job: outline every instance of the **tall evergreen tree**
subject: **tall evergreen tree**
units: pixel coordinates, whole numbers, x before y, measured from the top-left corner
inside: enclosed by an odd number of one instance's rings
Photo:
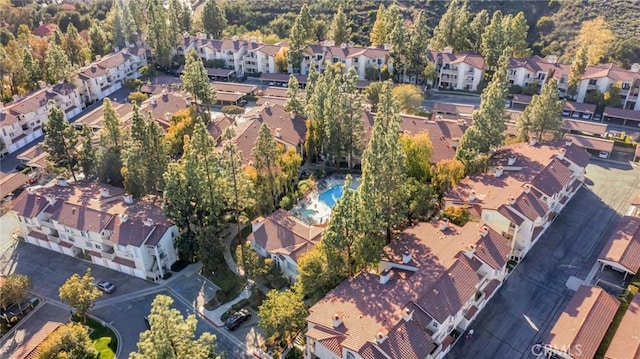
[[[24,69],[27,82],[26,83],[28,90],[34,90],[37,88],[39,81],[43,81],[42,70],[37,61],[34,59],[30,49],[24,49],[23,55],[22,62]]]
[[[196,55],[195,51],[191,50],[186,57],[184,69],[181,77],[186,91],[193,95],[196,103],[200,100],[200,103],[206,108],[209,113],[210,107],[215,101],[215,94],[213,88],[211,87],[208,75],[201,58]]]
[[[79,163],[83,173],[85,177],[85,179],[89,179],[96,175],[97,165],[98,160],[97,157],[97,153],[96,149],[93,145],[93,133],[88,126],[84,126],[82,133],[82,147],[79,156]]]
[[[296,77],[292,73],[289,78],[288,84],[287,95],[287,100],[285,106],[285,110],[289,112],[293,112],[298,115],[304,117],[304,104],[300,97],[300,90],[299,83]]]
[[[347,44],[349,41],[351,29],[348,27],[348,23],[346,15],[344,14],[342,6],[339,6],[331,24],[329,32],[330,36],[330,39],[334,41],[336,45]]]
[[[531,52],[528,47],[527,37],[529,28],[526,18],[523,12],[519,12],[516,16],[511,19],[508,30],[506,33],[508,40],[506,46],[512,48],[512,57],[529,57]]]
[[[458,0],[451,0],[448,5],[446,12],[442,16],[438,24],[433,31],[433,37],[430,43],[431,47],[436,50],[442,50],[448,46],[453,46],[456,28],[456,16],[458,13]]]
[[[177,39],[172,39],[172,33],[169,24],[167,13],[162,4],[159,0],[147,0],[147,7],[146,17],[147,23],[147,41],[155,56],[157,65],[167,69],[171,64],[171,59],[174,46]]]
[[[86,60],[87,46],[84,41],[80,36],[75,26],[71,22],[67,28],[63,44],[63,48],[68,57],[70,61],[73,65],[80,66],[84,65],[84,61]]]
[[[61,80],[70,81],[72,76],[72,64],[62,48],[54,43],[50,44],[46,54],[45,65],[46,81],[49,83],[55,83]]]
[[[227,21],[225,15],[223,11],[218,5],[216,0],[207,0],[203,9],[202,14],[202,25],[206,34],[209,38],[218,39],[222,39],[224,31],[227,25]]]
[[[104,126],[101,132],[101,142],[102,146],[108,149],[113,149],[117,152],[120,152],[122,148],[122,133],[118,114],[113,107],[111,101],[107,98],[105,98],[103,104],[103,112]]]
[[[311,41],[313,41],[315,23],[310,14],[308,6],[304,3],[299,14],[296,18],[290,32],[289,41],[289,50],[288,55],[289,63],[292,65],[294,72],[299,72],[301,68],[301,64],[304,56],[303,52]]]
[[[135,198],[142,197],[147,194],[144,181],[146,176],[145,172],[146,168],[149,164],[145,162],[144,149],[139,141],[129,141],[123,152],[122,169],[123,182],[125,191],[130,194]]]
[[[385,7],[383,3],[381,3],[377,11],[376,15],[376,19],[372,27],[370,34],[370,41],[372,46],[382,45],[386,43],[388,38],[389,32],[389,27],[387,23],[386,16],[386,11]]]
[[[534,95],[529,106],[528,105],[518,119],[518,126],[524,138],[528,138],[532,134],[539,139],[543,139],[543,135],[548,133],[557,134],[562,126],[563,122],[562,113],[565,101],[559,98],[559,92],[556,79],[552,79],[543,86],[541,95]]]
[[[144,144],[145,148],[144,154],[147,167],[145,181],[145,187],[148,193],[153,193],[163,190],[165,185],[163,177],[168,165],[170,159],[168,146],[164,139],[164,135],[162,130],[151,114],[149,114],[145,126],[145,139],[142,143]]]
[[[471,48],[470,36],[469,32],[470,30],[469,26],[470,14],[469,14],[467,1],[465,0],[459,8],[457,9],[455,19],[454,25],[454,29],[452,35],[452,41],[451,45],[456,52],[465,52],[470,50]]]
[[[482,41],[484,32],[486,28],[489,24],[489,16],[487,10],[483,9],[475,15],[469,26],[469,38],[471,47],[471,51],[478,53],[482,53]]]
[[[456,153],[457,158],[468,166],[481,154],[487,154],[491,151],[497,148],[502,144],[506,128],[505,113],[505,102],[508,91],[507,82],[507,72],[510,49],[506,49],[500,59],[498,68],[495,72],[491,81],[482,94],[480,108],[473,113],[473,122],[471,126],[463,135]]]
[[[574,97],[577,93],[579,85],[585,72],[586,68],[588,64],[588,46],[584,45],[579,48],[579,49],[577,54],[570,68],[568,83],[568,87],[567,91],[569,96]]]
[[[92,55],[95,58],[96,55],[104,55],[110,52],[110,47],[108,43],[107,36],[97,21],[92,21],[91,25],[88,31],[88,35],[90,48]]]
[[[144,12],[144,6],[140,0],[128,0],[127,3],[128,11],[132,18],[135,24],[135,26],[138,32],[145,32],[146,28]]]
[[[111,34],[111,38],[113,42],[113,47],[121,49],[125,46],[125,31],[123,21],[123,4],[121,0],[115,0],[113,5],[111,11],[110,17],[112,21]]]
[[[391,45],[390,55],[393,60],[394,68],[394,76],[401,81],[405,74],[408,66],[408,52],[409,34],[403,20],[401,13],[396,5],[392,5],[388,10],[386,16],[388,24],[391,30],[389,37],[389,42]]]
[[[131,9],[129,5],[123,5],[121,9],[122,13],[121,18],[122,18],[121,22],[122,24],[124,41],[128,42],[130,44],[135,44],[138,39],[138,28],[134,17],[132,13],[131,14]]]
[[[358,254],[355,249],[355,245],[362,237],[364,232],[360,220],[360,213],[363,212],[360,197],[356,191],[350,188],[352,179],[350,175],[347,175],[343,191],[343,196],[335,205],[332,209],[331,217],[327,227],[322,236],[322,248],[325,254],[328,267],[338,271],[341,276],[346,277],[352,277],[358,269],[365,269],[363,268],[357,268],[357,263],[363,263],[361,259],[357,258]]]
[[[141,333],[137,352],[131,353],[131,359],[143,359],[152,358],[175,359],[184,358],[197,359],[220,358],[216,354],[215,343],[216,337],[207,331],[196,337],[196,328],[198,321],[194,314],[189,315],[186,319],[179,310],[171,307],[173,300],[170,296],[158,295],[153,301],[148,318],[150,329]]]
[[[406,212],[404,208],[406,203],[403,188],[406,177],[406,171],[404,163],[404,154],[399,138],[400,126],[399,107],[392,94],[392,83],[388,81],[384,83],[370,141],[362,156],[362,183],[358,190],[363,200],[363,207],[366,211],[363,215],[367,232],[367,236],[372,242],[362,242],[360,249],[370,248],[363,255],[368,263],[375,263],[379,258],[379,250],[392,239],[392,230],[400,224]]]
[[[341,104],[343,140],[343,144],[344,152],[343,156],[346,157],[349,168],[352,167],[354,157],[362,155],[363,145],[362,140],[364,132],[364,127],[362,119],[363,108],[362,103],[362,96],[357,87],[358,76],[355,69],[351,68],[344,76],[344,80],[342,85]]]
[[[170,19],[174,33],[174,38],[179,38],[183,33],[188,32],[191,28],[191,12],[186,2],[178,0],[170,0],[169,5]]]
[[[258,137],[252,152],[252,156],[254,160],[254,164],[253,165],[260,174],[266,179],[267,183],[266,189],[273,197],[273,204],[268,207],[272,211],[277,207],[278,191],[276,183],[276,177],[279,169],[274,160],[279,157],[281,152],[269,128],[266,123],[263,123],[259,131]]]
[[[63,111],[55,106],[54,102],[50,100],[48,104],[49,108],[48,121],[43,124],[43,129],[45,136],[41,146],[47,154],[47,161],[51,163],[56,171],[69,174],[76,180],[75,172],[78,166],[79,158],[76,148],[78,141],[78,135],[75,127],[66,120]]]
[[[414,19],[414,27],[410,37],[410,41],[408,45],[407,57],[407,71],[409,75],[414,77],[417,85],[419,79],[423,75],[424,69],[428,62],[427,52],[424,49],[424,44],[429,43],[429,32],[430,30],[427,23],[427,16],[424,11],[420,10]]]
[[[484,57],[488,69],[493,69],[497,66],[499,58],[502,54],[506,42],[504,37],[503,28],[503,16],[501,11],[497,10],[493,15],[490,24],[486,27],[482,37],[482,51],[481,53]]]

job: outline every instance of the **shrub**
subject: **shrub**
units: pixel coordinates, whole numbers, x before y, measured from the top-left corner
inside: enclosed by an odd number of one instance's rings
[[[225,114],[228,115],[233,115],[242,114],[244,113],[244,109],[242,107],[234,105],[230,105],[228,106],[224,106],[221,111]]]
[[[139,79],[125,79],[124,84],[125,87],[131,90],[138,90],[143,84],[143,82]]]
[[[523,90],[521,86],[517,85],[511,85],[509,88],[509,93],[512,94],[521,94]]]
[[[132,104],[135,100],[135,103],[140,104],[148,98],[148,95],[141,92],[133,92],[129,94],[128,99]]]
[[[470,212],[463,206],[450,206],[445,209],[443,213],[443,217],[447,218],[453,223],[459,226],[464,226],[470,219]]]

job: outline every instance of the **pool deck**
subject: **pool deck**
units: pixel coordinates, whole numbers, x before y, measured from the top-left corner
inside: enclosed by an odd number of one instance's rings
[[[319,195],[327,191],[336,186],[344,185],[346,175],[341,174],[337,174],[318,181],[317,186],[317,190],[312,192],[293,207],[290,213],[302,220],[304,222],[310,224],[321,224],[327,222],[331,215],[331,207],[319,199]],[[360,176],[354,176],[353,178],[351,187],[353,188],[358,186],[360,181]],[[311,210],[317,212],[311,216],[305,216],[301,213],[305,210]]]

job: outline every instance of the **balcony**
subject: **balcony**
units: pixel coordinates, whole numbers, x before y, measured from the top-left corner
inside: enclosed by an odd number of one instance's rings
[[[114,248],[110,246],[105,246],[104,244],[102,249],[103,249],[101,253],[102,257],[109,260],[114,260],[116,256],[114,252]]]

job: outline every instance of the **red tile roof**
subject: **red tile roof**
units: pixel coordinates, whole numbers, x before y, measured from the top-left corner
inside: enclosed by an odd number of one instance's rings
[[[498,287],[501,283],[500,280],[496,279],[492,279],[483,289],[484,294],[485,292],[485,297],[490,297]]]
[[[626,312],[604,357],[606,359],[640,359],[640,295],[635,295]]]
[[[401,131],[407,132],[411,135],[415,135],[422,132],[427,132],[432,142],[433,150],[431,161],[433,163],[437,163],[441,161],[455,158],[456,146],[454,142],[458,142],[468,127],[465,121],[458,121],[444,120],[432,121],[423,117],[407,115],[401,115]],[[367,138],[371,135],[368,133]]]
[[[264,219],[263,224],[254,232],[249,235],[247,239],[262,248],[271,253],[278,253],[291,256],[295,251],[294,261],[302,254],[312,248],[320,239],[323,228],[315,226],[310,226],[301,222],[284,209],[279,209]]]
[[[39,357],[40,352],[37,347],[50,335],[63,325],[63,323],[52,321],[47,321],[40,329],[26,337],[24,342],[16,350],[11,353],[7,359],[34,359]]]
[[[615,142],[611,140],[600,138],[571,134],[565,134],[564,139],[572,141],[576,146],[588,149],[599,151],[603,151],[611,153],[613,149]]]
[[[27,218],[32,218],[38,215],[49,203],[45,198],[31,193],[27,190],[24,190],[18,197],[13,200],[12,207],[13,210],[20,215]]]
[[[511,250],[510,242],[496,231],[489,227],[489,232],[485,235],[480,237],[480,238],[475,244],[474,255],[494,269],[500,270],[505,266],[510,254]]]
[[[605,246],[601,252],[599,259],[618,263],[627,269],[629,273],[634,274],[640,270],[640,217],[623,216],[619,221],[614,232],[610,236]]]
[[[635,110],[623,109],[611,107],[605,107],[603,116],[608,117],[613,117],[638,121],[640,121],[640,111]]]
[[[49,23],[50,24],[45,24],[41,25],[33,30],[32,32],[35,36],[42,37],[48,37],[52,35],[58,27],[57,25]]]
[[[563,109],[571,111],[581,112],[588,113],[594,113],[596,109],[597,106],[594,104],[584,103],[580,103],[571,101],[567,101],[564,106]]]
[[[567,163],[555,157],[542,171],[535,176],[531,183],[535,188],[544,194],[551,196],[561,191],[565,186],[571,182],[573,173],[568,167]]]
[[[544,217],[548,213],[549,209],[546,203],[542,200],[537,195],[532,192],[528,193],[524,192],[519,196],[518,196],[515,202],[511,207],[516,211],[524,216],[533,222],[535,222],[536,219]]]
[[[498,208],[498,212],[501,214],[511,222],[516,225],[520,225],[524,222],[524,218],[519,214],[517,213],[507,205],[502,205]]]
[[[574,131],[579,132],[596,135],[604,135],[607,131],[607,125],[605,124],[591,122],[578,120],[573,120],[565,119],[563,122],[563,129],[570,131]]]
[[[583,79],[595,79],[600,78],[607,77],[615,81],[631,81],[640,77],[639,73],[630,71],[622,68],[612,63],[597,65],[588,65],[582,78]]]
[[[11,173],[1,179],[0,180],[0,199],[13,192],[25,185],[30,179],[30,177],[20,172]]]
[[[552,329],[550,335],[544,343],[547,346],[561,351],[574,353],[579,349],[583,358],[592,358],[601,342],[619,306],[619,301],[598,287],[581,286],[574,295]]]

